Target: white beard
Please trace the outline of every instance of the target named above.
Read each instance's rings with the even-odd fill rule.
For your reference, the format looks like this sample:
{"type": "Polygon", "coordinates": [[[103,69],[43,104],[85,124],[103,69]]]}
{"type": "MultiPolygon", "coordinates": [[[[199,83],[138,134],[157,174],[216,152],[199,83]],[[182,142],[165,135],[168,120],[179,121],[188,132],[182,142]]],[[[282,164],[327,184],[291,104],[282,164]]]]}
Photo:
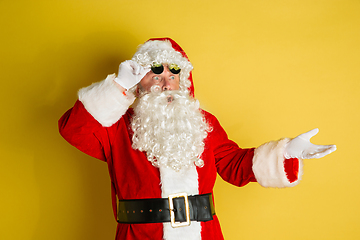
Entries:
{"type": "Polygon", "coordinates": [[[186,91],[176,90],[178,91],[151,92],[141,97],[134,109],[134,114],[131,125],[133,132],[133,142],[132,147],[141,151],[145,151],[148,159],[155,167],[168,167],[178,171],[195,165],[201,167],[205,164],[200,158],[204,148],[204,140],[207,135],[208,127],[202,114],[199,109],[199,105],[198,101],[190,97],[186,91]]]}
{"type": "MultiPolygon", "coordinates": [[[[162,192],[162,197],[165,198],[174,193],[185,192],[189,195],[194,195],[199,194],[198,185],[198,177],[196,166],[202,167],[205,163],[200,158],[204,148],[204,140],[207,135],[208,127],[202,114],[199,109],[199,102],[189,97],[188,92],[178,91],[168,91],[163,93],[154,92],[149,93],[141,97],[134,109],[134,114],[131,125],[133,132],[133,142],[132,147],[141,151],[145,151],[148,159],[153,165],[159,168],[162,192]]],[[[201,240],[201,222],[192,221],[190,226],[179,228],[172,228],[169,223],[163,223],[163,236],[164,240],[201,240]]]]}

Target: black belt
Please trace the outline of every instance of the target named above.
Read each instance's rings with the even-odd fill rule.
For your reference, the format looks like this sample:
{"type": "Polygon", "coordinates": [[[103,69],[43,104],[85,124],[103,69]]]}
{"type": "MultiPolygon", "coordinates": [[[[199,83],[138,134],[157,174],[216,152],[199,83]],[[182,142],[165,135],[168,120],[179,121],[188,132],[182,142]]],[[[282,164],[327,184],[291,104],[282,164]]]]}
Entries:
{"type": "Polygon", "coordinates": [[[132,200],[119,200],[117,221],[120,223],[156,223],[165,222],[208,221],[213,219],[213,215],[215,215],[215,211],[211,192],[208,194],[188,196],[184,193],[170,195],[169,198],[136,199],[132,200]],[[174,214],[173,220],[171,218],[169,200],[173,206],[171,207],[174,214]],[[188,203],[189,210],[187,215],[186,206],[188,203]]]}

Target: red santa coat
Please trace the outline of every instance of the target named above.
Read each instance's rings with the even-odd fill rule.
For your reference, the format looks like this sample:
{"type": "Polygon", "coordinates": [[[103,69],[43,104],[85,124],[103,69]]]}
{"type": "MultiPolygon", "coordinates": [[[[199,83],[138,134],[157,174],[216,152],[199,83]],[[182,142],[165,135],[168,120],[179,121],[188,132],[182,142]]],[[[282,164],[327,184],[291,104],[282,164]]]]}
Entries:
{"type": "MultiPolygon", "coordinates": [[[[119,199],[161,198],[161,189],[159,169],[153,166],[147,159],[145,153],[131,148],[131,131],[129,127],[132,111],[130,110],[116,123],[110,127],[104,128],[85,110],[82,103],[78,101],[73,108],[64,114],[59,123],[62,136],[73,145],[87,154],[107,162],[112,183],[119,199]]],[[[199,194],[212,193],[216,177],[217,172],[221,175],[223,179],[237,186],[242,186],[252,181],[256,181],[252,168],[252,162],[254,149],[241,149],[233,142],[228,139],[226,134],[215,117],[207,112],[203,112],[207,120],[214,129],[209,134],[205,141],[205,148],[202,158],[205,164],[203,168],[197,168],[198,176],[198,184],[199,194]]],[[[117,239],[163,239],[162,224],[118,224],[117,239]]],[[[214,215],[214,220],[201,223],[202,227],[202,239],[222,239],[222,236],[218,220],[214,215]]]]}
{"type": "MultiPolygon", "coordinates": [[[[102,126],[89,112],[79,100],[74,106],[63,115],[59,121],[60,134],[71,144],[86,154],[107,162],[113,191],[119,199],[162,198],[161,179],[159,169],[153,166],[147,159],[145,153],[132,149],[132,133],[130,127],[130,120],[133,110],[128,108],[119,120],[109,127],[102,126]]],[[[256,149],[240,149],[237,144],[230,140],[216,118],[208,112],[203,111],[205,118],[212,128],[205,141],[205,147],[202,157],[205,165],[201,168],[196,167],[198,178],[198,194],[212,193],[217,173],[226,181],[237,186],[243,186],[250,182],[254,182],[268,178],[263,186],[282,187],[296,185],[299,180],[298,175],[299,168],[297,159],[284,161],[281,157],[273,156],[277,150],[269,150],[265,148],[275,149],[272,147],[277,145],[280,150],[286,141],[282,140],[282,144],[271,142],[256,149]],[[254,166],[260,161],[261,155],[270,156],[270,160],[272,166],[280,165],[283,170],[280,174],[268,169],[261,167],[264,176],[255,176],[254,166]],[[282,184],[271,185],[271,182],[286,181],[282,184]]],[[[119,223],[117,228],[116,239],[132,240],[139,239],[163,239],[163,223],[139,224],[125,224],[119,223]]],[[[201,239],[223,239],[218,219],[215,214],[213,221],[201,222],[201,239]]],[[[116,215],[116,206],[114,202],[113,207],[116,215]]],[[[104,81],[110,83],[109,78],[104,81]]],[[[93,91],[93,87],[87,91],[93,91]]],[[[118,95],[125,99],[127,97],[118,95]]]]}

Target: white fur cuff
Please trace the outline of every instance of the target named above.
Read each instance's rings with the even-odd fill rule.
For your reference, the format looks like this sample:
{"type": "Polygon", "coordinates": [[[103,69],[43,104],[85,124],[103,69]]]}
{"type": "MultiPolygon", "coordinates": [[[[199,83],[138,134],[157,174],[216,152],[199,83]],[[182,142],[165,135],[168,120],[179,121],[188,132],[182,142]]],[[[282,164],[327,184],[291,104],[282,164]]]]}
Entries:
{"type": "Polygon", "coordinates": [[[257,181],[261,186],[266,187],[275,187],[279,188],[288,187],[292,187],[298,184],[300,180],[303,173],[303,163],[301,159],[299,159],[299,164],[298,179],[291,184],[287,177],[284,166],[284,150],[285,146],[291,139],[282,139],[278,141],[273,141],[266,143],[255,149],[253,160],[253,171],[255,175],[257,181]]]}
{"type": "Polygon", "coordinates": [[[111,74],[113,75],[108,75],[106,79],[100,82],[94,83],[87,87],[80,89],[78,93],[79,100],[82,102],[85,108],[102,126],[107,127],[111,126],[121,118],[135,99],[134,95],[128,92],[126,96],[117,88],[114,82],[115,74],[111,74]]]}

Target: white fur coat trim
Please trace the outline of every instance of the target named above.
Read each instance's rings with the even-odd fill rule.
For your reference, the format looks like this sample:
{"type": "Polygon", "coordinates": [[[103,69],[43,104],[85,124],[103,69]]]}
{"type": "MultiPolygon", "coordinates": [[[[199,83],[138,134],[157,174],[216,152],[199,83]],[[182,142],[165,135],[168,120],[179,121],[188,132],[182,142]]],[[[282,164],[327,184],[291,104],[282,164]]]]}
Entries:
{"type": "MultiPolygon", "coordinates": [[[[199,194],[198,187],[198,174],[195,165],[184,170],[177,172],[171,168],[164,167],[160,167],[160,173],[162,193],[162,198],[167,198],[171,194],[185,192],[189,195],[194,195],[199,194]]],[[[165,240],[201,240],[201,222],[192,221],[190,225],[185,227],[175,228],[171,227],[170,223],[164,223],[163,226],[164,233],[163,238],[165,240]]]]}
{"type": "Polygon", "coordinates": [[[125,114],[130,105],[135,101],[135,97],[132,93],[126,92],[126,96],[117,88],[114,82],[115,74],[111,74],[113,75],[108,75],[106,79],[100,82],[94,83],[87,87],[80,89],[78,93],[79,100],[82,102],[85,108],[102,126],[107,127],[111,126],[121,118],[121,116],[125,114]]]}
{"type": "Polygon", "coordinates": [[[299,167],[298,178],[295,182],[290,183],[287,177],[284,167],[284,152],[285,146],[291,139],[282,139],[278,141],[272,141],[264,144],[259,147],[255,150],[253,161],[253,171],[255,175],[257,181],[261,186],[266,187],[275,187],[277,188],[292,187],[298,184],[300,180],[303,173],[303,163],[301,159],[299,159],[299,167]]]}

